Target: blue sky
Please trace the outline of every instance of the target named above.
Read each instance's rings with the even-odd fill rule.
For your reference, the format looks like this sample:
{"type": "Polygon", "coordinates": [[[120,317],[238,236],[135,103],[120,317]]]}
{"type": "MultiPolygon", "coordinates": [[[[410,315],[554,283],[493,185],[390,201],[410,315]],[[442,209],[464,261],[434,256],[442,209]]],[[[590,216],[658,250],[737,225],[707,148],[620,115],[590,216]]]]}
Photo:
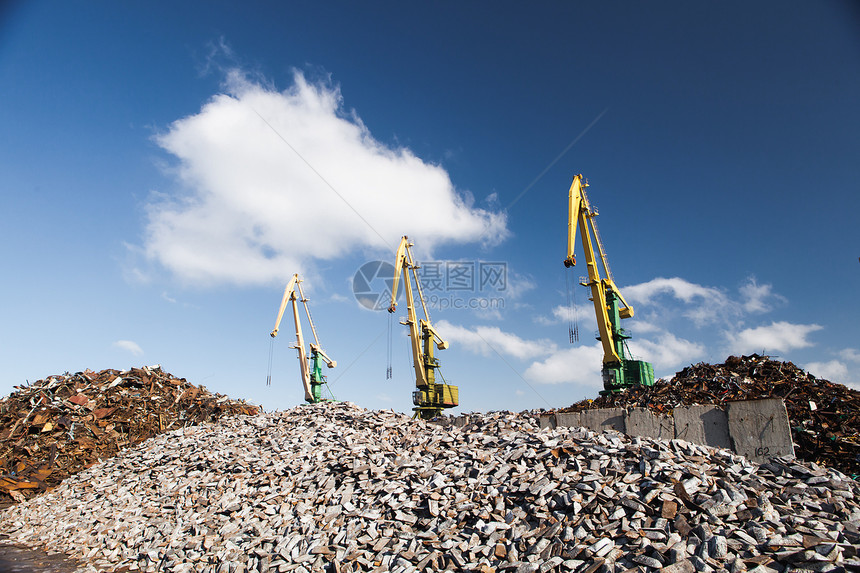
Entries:
{"type": "Polygon", "coordinates": [[[591,305],[584,287],[574,286],[580,342],[568,343],[568,283],[575,285],[585,269],[564,270],[567,191],[574,174],[584,174],[617,285],[634,308],[631,349],[665,377],[697,361],[721,362],[731,354],[763,352],[837,382],[860,386],[860,271],[857,223],[860,210],[860,11],[850,2],[596,3],[415,3],[37,2],[6,3],[0,11],[0,194],[3,272],[0,324],[0,393],[52,374],[156,364],[193,383],[276,410],[303,401],[288,315],[274,344],[272,386],[266,386],[271,332],[284,285],[293,273],[301,273],[322,344],[339,366],[327,373],[335,397],[367,407],[409,411],[414,380],[404,327],[392,321],[393,379],[386,379],[389,314],[361,307],[353,293],[353,275],[368,261],[392,262],[401,235],[409,235],[417,258],[452,281],[435,295],[430,317],[451,348],[439,353],[444,378],[460,387],[461,411],[560,407],[598,394],[600,357],[591,305]],[[505,282],[471,286],[443,273],[502,265],[505,282]]]}

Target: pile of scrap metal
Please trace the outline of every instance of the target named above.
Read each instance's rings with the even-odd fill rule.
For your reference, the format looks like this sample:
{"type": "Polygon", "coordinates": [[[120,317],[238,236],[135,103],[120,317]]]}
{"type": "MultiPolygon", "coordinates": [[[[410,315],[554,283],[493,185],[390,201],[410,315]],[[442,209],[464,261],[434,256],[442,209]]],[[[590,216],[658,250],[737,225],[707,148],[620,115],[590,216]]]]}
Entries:
{"type": "Polygon", "coordinates": [[[754,354],[749,356],[729,357],[724,364],[714,365],[702,363],[684,368],[670,380],[658,380],[653,387],[633,387],[621,394],[602,396],[595,400],[585,400],[558,411],[578,411],[595,408],[628,407],[644,407],[659,413],[670,413],[674,407],[682,405],[723,405],[730,401],[780,398],[784,400],[789,417],[796,456],[801,459],[823,464],[837,469],[850,476],[860,476],[860,391],[815,377],[789,362],[780,362],[761,355],[754,354]]]}
{"type": "Polygon", "coordinates": [[[0,402],[0,503],[22,500],[53,487],[70,475],[114,455],[127,446],[139,443],[162,432],[216,420],[222,416],[259,413],[256,406],[215,394],[165,372],[157,367],[134,368],[129,371],[105,370],[97,373],[90,370],[78,373],[52,376],[31,384],[16,387],[16,391],[0,402]]]}

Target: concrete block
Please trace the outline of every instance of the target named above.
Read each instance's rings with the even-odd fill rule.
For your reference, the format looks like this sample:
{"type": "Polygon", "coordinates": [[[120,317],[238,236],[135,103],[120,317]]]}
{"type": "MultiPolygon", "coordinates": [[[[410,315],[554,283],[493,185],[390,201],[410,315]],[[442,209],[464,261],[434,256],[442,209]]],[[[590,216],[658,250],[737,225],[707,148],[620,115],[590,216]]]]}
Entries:
{"type": "Polygon", "coordinates": [[[635,436],[648,437],[658,439],[670,439],[674,438],[674,422],[672,417],[654,414],[646,408],[641,408],[637,407],[627,411],[624,419],[625,431],[628,435],[635,436]]]}
{"type": "Polygon", "coordinates": [[[733,448],[728,428],[728,422],[726,412],[715,406],[693,405],[695,406],[680,406],[674,409],[674,438],[682,439],[692,443],[730,449],[733,448]]]}
{"type": "Polygon", "coordinates": [[[556,423],[558,427],[581,427],[581,418],[579,412],[566,412],[564,413],[556,413],[555,416],[556,423]]]}
{"type": "Polygon", "coordinates": [[[625,411],[621,408],[607,408],[603,409],[583,410],[580,414],[580,425],[595,431],[615,430],[621,432],[625,432],[625,425],[624,421],[625,411]]]}
{"type": "Polygon", "coordinates": [[[552,413],[541,413],[538,420],[540,429],[553,429],[557,427],[556,414],[552,413]]]}
{"type": "Polygon", "coordinates": [[[539,421],[541,428],[570,427],[585,427],[595,431],[616,430],[630,435],[664,439],[678,438],[697,444],[730,449],[756,462],[763,463],[777,456],[794,456],[790,428],[784,402],[778,398],[764,400],[744,401],[730,403],[726,410],[712,405],[680,406],[674,409],[674,417],[657,415],[644,408],[633,408],[627,411],[621,408],[596,409],[573,412],[540,414],[539,421]]]}
{"type": "Polygon", "coordinates": [[[782,456],[794,457],[793,445],[788,417],[784,402],[779,397],[769,399],[733,402],[728,404],[728,426],[730,435],[734,443],[735,452],[755,462],[764,463],[775,457],[782,456]]]}

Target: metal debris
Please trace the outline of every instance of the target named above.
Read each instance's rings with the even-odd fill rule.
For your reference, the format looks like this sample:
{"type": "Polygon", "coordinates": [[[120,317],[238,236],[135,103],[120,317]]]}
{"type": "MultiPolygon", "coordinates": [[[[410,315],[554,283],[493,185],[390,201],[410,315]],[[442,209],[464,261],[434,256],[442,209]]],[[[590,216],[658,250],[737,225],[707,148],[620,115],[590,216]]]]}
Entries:
{"type": "Polygon", "coordinates": [[[714,365],[702,363],[687,367],[679,372],[670,380],[659,380],[652,388],[640,387],[632,388],[623,393],[580,402],[558,411],[563,412],[599,408],[626,407],[645,407],[657,413],[668,413],[680,405],[724,405],[733,401],[773,398],[782,398],[786,404],[796,456],[800,459],[836,468],[850,476],[860,475],[860,391],[814,377],[791,363],[772,360],[768,357],[754,354],[749,356],[729,357],[724,364],[714,365]]]}
{"type": "Polygon", "coordinates": [[[100,570],[153,572],[350,571],[615,572],[772,571],[838,571],[859,567],[860,486],[836,470],[782,459],[760,466],[728,451],[694,445],[681,440],[662,441],[568,427],[539,431],[533,416],[494,412],[461,428],[436,425],[389,411],[366,411],[348,403],[301,406],[288,411],[222,419],[217,423],[168,431],[72,477],[52,491],[0,512],[0,529],[19,542],[36,543],[87,561],[100,570]]]}
{"type": "Polygon", "coordinates": [[[99,461],[113,456],[127,446],[137,444],[161,432],[217,419],[224,414],[252,414],[258,411],[257,407],[208,392],[205,387],[197,387],[156,367],[132,368],[128,371],[104,370],[97,373],[89,370],[73,374],[52,376],[29,385],[16,387],[16,391],[0,402],[0,502],[20,501],[53,487],[69,476],[99,461]]]}

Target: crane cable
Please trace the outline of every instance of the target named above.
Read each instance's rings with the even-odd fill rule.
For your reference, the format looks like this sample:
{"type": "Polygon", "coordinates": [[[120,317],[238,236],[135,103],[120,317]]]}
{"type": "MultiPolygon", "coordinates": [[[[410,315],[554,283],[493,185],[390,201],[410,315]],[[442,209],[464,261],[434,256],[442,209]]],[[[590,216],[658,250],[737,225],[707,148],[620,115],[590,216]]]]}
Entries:
{"type": "Polygon", "coordinates": [[[386,379],[391,379],[393,376],[392,362],[393,346],[393,329],[392,325],[393,317],[393,313],[389,313],[388,327],[387,336],[387,360],[386,379]]]}
{"type": "Polygon", "coordinates": [[[565,273],[567,294],[568,312],[569,339],[571,344],[579,341],[578,319],[575,295],[575,290],[570,283],[570,274],[569,270],[565,273]]]}
{"type": "Polygon", "coordinates": [[[271,337],[270,343],[268,363],[267,378],[266,385],[269,386],[271,385],[271,380],[273,360],[274,337],[271,337]]]}

